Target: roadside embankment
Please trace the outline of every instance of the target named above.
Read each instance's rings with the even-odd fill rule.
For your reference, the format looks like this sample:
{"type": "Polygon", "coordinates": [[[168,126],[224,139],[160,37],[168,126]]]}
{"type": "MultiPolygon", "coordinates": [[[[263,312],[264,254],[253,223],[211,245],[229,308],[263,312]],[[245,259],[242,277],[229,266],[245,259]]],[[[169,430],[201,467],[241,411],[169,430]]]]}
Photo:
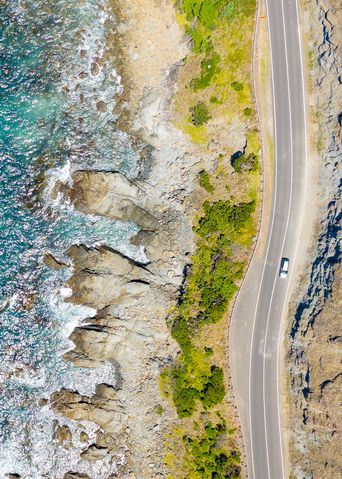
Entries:
{"type": "Polygon", "coordinates": [[[340,108],[341,86],[341,51],[339,43],[341,39],[342,10],[338,1],[330,0],[326,2],[302,2],[302,25],[304,29],[308,77],[309,131],[311,159],[317,158],[317,184],[313,207],[315,226],[310,248],[305,257],[303,273],[290,303],[288,354],[286,360],[286,369],[288,373],[288,434],[290,441],[290,475],[296,479],[328,477],[332,479],[340,477],[342,464],[337,452],[341,441],[342,422],[338,404],[338,393],[341,388],[340,348],[341,340],[340,312],[341,308],[341,272],[340,268],[341,254],[339,243],[341,216],[341,191],[340,186],[342,162],[341,139],[341,112],[340,108]]]}

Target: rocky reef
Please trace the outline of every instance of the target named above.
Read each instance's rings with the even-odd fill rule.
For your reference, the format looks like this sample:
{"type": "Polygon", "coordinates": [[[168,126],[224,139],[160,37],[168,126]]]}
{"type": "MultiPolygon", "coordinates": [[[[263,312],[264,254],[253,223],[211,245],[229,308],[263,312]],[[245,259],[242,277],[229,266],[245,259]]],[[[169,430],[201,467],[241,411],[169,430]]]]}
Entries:
{"type": "MultiPolygon", "coordinates": [[[[64,354],[65,358],[79,367],[96,368],[107,362],[112,363],[118,371],[116,385],[98,384],[95,394],[90,397],[82,395],[78,391],[64,390],[55,393],[51,399],[52,408],[67,418],[79,423],[92,421],[98,428],[95,440],[91,440],[85,431],[79,452],[82,460],[92,463],[114,463],[123,478],[126,470],[130,475],[126,477],[149,477],[153,469],[153,477],[162,477],[164,468],[160,454],[155,454],[159,449],[165,424],[162,416],[157,413],[160,400],[158,377],[162,369],[176,352],[177,348],[169,333],[165,320],[165,312],[176,300],[183,278],[183,269],[192,246],[191,226],[183,213],[166,201],[160,199],[160,191],[138,178],[133,181],[116,172],[75,171],[72,177],[72,187],[60,184],[56,186],[66,199],[84,213],[135,222],[142,230],[130,241],[143,248],[148,261],[140,263],[106,246],[88,249],[83,245],[74,245],[67,252],[73,267],[73,274],[67,284],[73,292],[67,301],[88,306],[98,311],[95,316],[87,319],[72,332],[70,339],[75,347],[64,354]],[[121,453],[126,459],[120,466],[121,453]]],[[[56,425],[56,438],[62,441],[63,448],[68,444],[74,447],[70,431],[65,431],[61,425],[56,425]]],[[[174,413],[170,409],[168,413],[169,420],[174,413]]]]}
{"type": "Polygon", "coordinates": [[[342,37],[341,33],[342,9],[339,3],[333,0],[326,2],[318,0],[314,3],[304,1],[303,21],[307,28],[311,75],[310,103],[313,107],[316,119],[315,123],[318,133],[317,153],[318,161],[318,180],[316,201],[318,205],[315,233],[310,255],[313,261],[308,264],[301,280],[299,289],[292,301],[290,312],[292,322],[289,333],[290,339],[290,350],[288,354],[288,365],[290,377],[290,419],[289,424],[291,443],[291,476],[299,479],[340,478],[342,463],[336,452],[341,442],[342,424],[339,406],[338,392],[341,388],[340,346],[341,336],[340,314],[341,308],[341,252],[340,245],[341,209],[341,170],[342,166],[340,97],[342,85],[340,68],[341,62],[341,49],[339,43],[342,37]]]}

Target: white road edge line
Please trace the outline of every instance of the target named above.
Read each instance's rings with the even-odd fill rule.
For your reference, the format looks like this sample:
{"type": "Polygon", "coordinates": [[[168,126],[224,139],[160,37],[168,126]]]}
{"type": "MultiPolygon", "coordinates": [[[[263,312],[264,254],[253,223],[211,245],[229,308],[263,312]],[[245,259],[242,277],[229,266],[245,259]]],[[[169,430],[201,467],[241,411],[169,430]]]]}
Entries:
{"type": "MultiPolygon", "coordinates": [[[[257,313],[257,307],[259,302],[261,291],[261,287],[266,266],[266,261],[263,266],[258,292],[255,311],[253,319],[250,353],[249,370],[249,386],[248,395],[249,425],[250,447],[251,451],[252,473],[252,477],[249,479],[253,479],[254,475],[254,463],[253,440],[251,414],[251,376],[252,354],[252,348],[255,331],[255,325],[257,313]]],[[[273,64],[272,49],[272,45],[269,21],[269,15],[268,0],[265,0],[266,8],[269,41],[270,47],[271,78],[272,80],[272,96],[273,122],[274,144],[274,178],[276,178],[277,170],[277,160],[276,162],[277,154],[277,125],[276,121],[274,95],[275,90],[274,83],[273,64]]],[[[269,231],[272,231],[274,223],[277,199],[277,183],[275,180],[274,185],[274,203],[271,223],[269,231]]],[[[271,237],[269,235],[265,257],[267,258],[270,247],[270,241],[271,237]]]]}
{"type": "MultiPolygon", "coordinates": [[[[304,157],[305,161],[304,188],[303,194],[304,200],[304,208],[307,200],[307,173],[308,165],[307,130],[307,113],[306,106],[305,83],[303,55],[301,31],[299,18],[300,19],[298,4],[298,0],[296,0],[296,5],[297,27],[299,47],[300,52],[301,68],[302,92],[303,97],[304,129],[304,157]]],[[[278,413],[279,429],[281,433],[281,420],[279,412],[280,408],[280,383],[279,379],[280,367],[280,345],[282,337],[282,326],[279,330],[278,341],[277,370],[277,397],[278,413]]],[[[292,266],[290,273],[285,300],[282,311],[281,318],[284,317],[285,308],[288,303],[288,294],[294,269],[292,266]]],[[[299,247],[299,240],[300,236],[298,233],[297,237],[296,246],[293,261],[293,267],[295,263],[299,247]]],[[[281,452],[283,468],[283,476],[284,474],[283,442],[281,434],[281,436],[281,452]]],[[[303,226],[304,211],[303,207],[299,224],[303,226]]]]}
{"type": "MultiPolygon", "coordinates": [[[[241,291],[245,282],[254,256],[258,248],[260,241],[261,233],[261,226],[264,220],[264,196],[265,174],[265,167],[262,170],[262,201],[259,222],[259,230],[257,233],[257,239],[253,249],[253,253],[241,284],[237,293],[233,310],[238,303],[241,291]]],[[[256,82],[254,74],[255,68],[254,64],[256,55],[256,41],[257,33],[260,27],[260,15],[262,2],[261,0],[257,0],[257,9],[255,15],[255,25],[253,41],[252,79],[256,105],[257,119],[260,125],[259,103],[256,85],[256,82]]],[[[232,381],[232,385],[237,406],[237,410],[241,425],[242,439],[246,450],[247,446],[247,440],[250,436],[249,429],[245,430],[238,404],[236,390],[232,381]]],[[[262,152],[263,156],[265,152],[263,133],[262,129],[260,129],[262,152]]],[[[231,351],[231,339],[232,335],[229,331],[229,351],[231,351]]],[[[249,477],[249,464],[246,460],[247,477],[249,477]]],[[[231,326],[230,324],[229,329],[230,331],[231,326]]],[[[232,316],[233,318],[233,311],[232,316]]]]}
{"type": "MultiPolygon", "coordinates": [[[[289,69],[287,44],[286,33],[284,7],[283,0],[281,0],[282,18],[284,42],[285,54],[285,59],[287,82],[288,100],[290,135],[290,188],[289,204],[288,209],[285,229],[281,249],[281,253],[278,259],[278,266],[280,261],[283,256],[284,250],[289,224],[291,214],[293,187],[293,133],[291,103],[291,95],[289,69]]],[[[266,402],[265,391],[266,349],[270,315],[275,288],[278,277],[278,269],[277,271],[274,280],[269,306],[267,317],[265,335],[263,361],[263,399],[264,419],[265,433],[268,476],[271,479],[269,460],[267,426],[266,402]]],[[[277,409],[280,445],[281,464],[282,472],[282,479],[284,478],[284,464],[283,457],[282,438],[280,422],[279,402],[278,393],[277,396],[277,409]]],[[[285,295],[285,299],[283,305],[282,313],[280,317],[280,323],[281,323],[290,284],[290,276],[287,281],[287,285],[285,295]]],[[[277,392],[279,387],[278,366],[278,360],[280,352],[279,345],[279,338],[280,334],[278,334],[277,367],[277,392]]],[[[293,271],[293,265],[290,270],[293,271]]],[[[279,332],[281,329],[280,325],[279,332]]]]}

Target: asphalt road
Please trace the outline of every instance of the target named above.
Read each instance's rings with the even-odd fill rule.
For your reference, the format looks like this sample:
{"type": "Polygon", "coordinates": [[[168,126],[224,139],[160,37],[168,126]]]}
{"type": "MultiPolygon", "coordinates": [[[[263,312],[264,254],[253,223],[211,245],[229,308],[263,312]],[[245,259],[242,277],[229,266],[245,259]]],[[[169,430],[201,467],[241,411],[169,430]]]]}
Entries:
{"type": "Polygon", "coordinates": [[[230,356],[232,376],[245,442],[249,479],[286,479],[286,473],[283,455],[282,420],[279,399],[279,356],[282,345],[282,320],[286,311],[288,296],[303,221],[307,159],[306,146],[305,111],[303,80],[303,63],[298,12],[296,0],[266,0],[271,52],[273,96],[274,134],[274,173],[271,215],[268,222],[262,221],[262,227],[268,227],[267,241],[262,245],[258,245],[235,306],[230,331],[230,356]],[[289,276],[285,279],[279,278],[279,267],[282,256],[290,259],[289,276]]]}

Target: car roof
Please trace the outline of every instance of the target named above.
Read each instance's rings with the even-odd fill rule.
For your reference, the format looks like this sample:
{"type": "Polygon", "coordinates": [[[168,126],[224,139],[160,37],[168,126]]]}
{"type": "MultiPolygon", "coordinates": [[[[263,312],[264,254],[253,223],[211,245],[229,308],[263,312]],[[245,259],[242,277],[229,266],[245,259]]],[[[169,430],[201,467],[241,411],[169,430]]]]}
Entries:
{"type": "Polygon", "coordinates": [[[289,260],[287,258],[283,258],[281,264],[281,266],[282,270],[286,270],[287,272],[289,264],[289,260]]]}

